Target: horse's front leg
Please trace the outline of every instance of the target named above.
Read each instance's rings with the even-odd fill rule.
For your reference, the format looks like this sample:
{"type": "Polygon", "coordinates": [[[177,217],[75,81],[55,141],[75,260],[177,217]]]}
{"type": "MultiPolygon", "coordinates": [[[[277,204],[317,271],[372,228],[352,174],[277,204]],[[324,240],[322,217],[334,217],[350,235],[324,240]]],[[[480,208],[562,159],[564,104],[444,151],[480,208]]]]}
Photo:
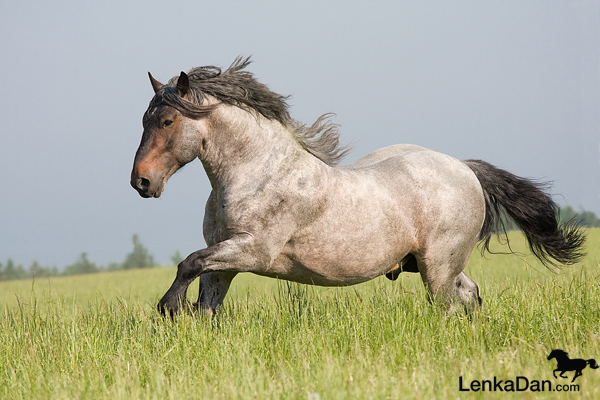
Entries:
{"type": "Polygon", "coordinates": [[[168,313],[172,316],[177,313],[185,301],[187,289],[192,282],[203,273],[216,271],[233,272],[253,271],[268,265],[270,258],[264,251],[264,246],[258,246],[250,234],[238,234],[227,240],[205,249],[192,253],[178,265],[177,275],[171,287],[159,302],[158,309],[164,315],[168,313]]]}
{"type": "Polygon", "coordinates": [[[202,314],[210,316],[214,316],[218,312],[220,307],[223,302],[232,281],[237,274],[237,272],[210,272],[208,273],[204,273],[200,276],[198,301],[193,306],[202,314]]]}
{"type": "Polygon", "coordinates": [[[561,374],[559,376],[563,378],[568,378],[568,376],[564,375],[567,371],[561,371],[561,374]]]}

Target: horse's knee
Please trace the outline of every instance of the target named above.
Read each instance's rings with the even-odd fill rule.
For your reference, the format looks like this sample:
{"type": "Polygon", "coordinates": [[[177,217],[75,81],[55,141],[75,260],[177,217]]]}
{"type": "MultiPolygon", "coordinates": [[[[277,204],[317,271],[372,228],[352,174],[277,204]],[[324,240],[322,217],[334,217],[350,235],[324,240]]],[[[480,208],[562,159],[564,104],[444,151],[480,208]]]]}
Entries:
{"type": "Polygon", "coordinates": [[[201,271],[196,265],[195,253],[192,253],[184,260],[178,264],[177,269],[176,279],[183,281],[189,281],[190,283],[198,276],[201,271]]]}

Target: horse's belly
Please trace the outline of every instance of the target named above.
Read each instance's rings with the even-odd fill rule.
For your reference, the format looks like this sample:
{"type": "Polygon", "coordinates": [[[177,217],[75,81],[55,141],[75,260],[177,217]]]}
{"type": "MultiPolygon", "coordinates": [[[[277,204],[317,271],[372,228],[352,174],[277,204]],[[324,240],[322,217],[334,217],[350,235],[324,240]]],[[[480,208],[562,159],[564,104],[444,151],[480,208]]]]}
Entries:
{"type": "Polygon", "coordinates": [[[409,249],[406,243],[394,237],[391,241],[390,235],[380,232],[376,235],[365,226],[365,232],[347,231],[345,235],[339,235],[322,227],[309,234],[296,236],[286,244],[283,250],[266,271],[261,271],[259,274],[302,283],[324,286],[345,286],[365,282],[386,273],[408,253],[409,249]]]}
{"type": "Polygon", "coordinates": [[[372,279],[382,274],[384,267],[364,265],[358,268],[353,268],[347,265],[341,265],[323,260],[300,260],[292,255],[283,253],[276,258],[268,270],[258,272],[254,272],[263,276],[287,280],[300,283],[322,286],[347,286],[361,283],[372,279]]]}

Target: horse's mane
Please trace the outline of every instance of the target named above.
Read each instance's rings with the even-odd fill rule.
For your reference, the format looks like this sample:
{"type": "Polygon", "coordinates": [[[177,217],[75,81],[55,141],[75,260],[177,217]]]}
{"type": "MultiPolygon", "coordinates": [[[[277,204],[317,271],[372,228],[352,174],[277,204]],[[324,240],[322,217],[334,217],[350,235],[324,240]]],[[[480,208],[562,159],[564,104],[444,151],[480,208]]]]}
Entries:
{"type": "Polygon", "coordinates": [[[175,76],[157,92],[150,105],[149,109],[160,104],[166,104],[177,109],[187,117],[197,119],[207,115],[219,104],[203,105],[208,95],[212,96],[221,102],[247,109],[252,109],[269,119],[277,120],[283,125],[291,129],[301,146],[316,157],[329,165],[336,165],[350,150],[348,146],[341,146],[339,142],[339,133],[336,125],[329,120],[330,114],[323,114],[311,127],[294,120],[289,114],[287,100],[289,96],[282,96],[273,92],[265,85],[257,81],[251,72],[244,70],[251,62],[249,57],[237,57],[231,65],[224,71],[215,66],[196,67],[188,71],[190,102],[178,96],[176,87],[179,76],[175,76]]]}
{"type": "Polygon", "coordinates": [[[568,358],[568,353],[560,349],[555,349],[553,350],[552,350],[551,354],[558,354],[562,356],[567,356],[568,358]]]}

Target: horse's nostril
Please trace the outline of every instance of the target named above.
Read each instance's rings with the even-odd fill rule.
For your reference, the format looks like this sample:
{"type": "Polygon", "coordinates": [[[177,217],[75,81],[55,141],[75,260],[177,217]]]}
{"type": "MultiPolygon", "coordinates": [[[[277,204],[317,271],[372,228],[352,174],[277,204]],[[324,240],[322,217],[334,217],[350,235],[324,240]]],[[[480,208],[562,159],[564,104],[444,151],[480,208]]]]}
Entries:
{"type": "Polygon", "coordinates": [[[148,179],[144,178],[139,178],[138,182],[139,188],[144,190],[148,189],[150,185],[150,181],[148,179]]]}

